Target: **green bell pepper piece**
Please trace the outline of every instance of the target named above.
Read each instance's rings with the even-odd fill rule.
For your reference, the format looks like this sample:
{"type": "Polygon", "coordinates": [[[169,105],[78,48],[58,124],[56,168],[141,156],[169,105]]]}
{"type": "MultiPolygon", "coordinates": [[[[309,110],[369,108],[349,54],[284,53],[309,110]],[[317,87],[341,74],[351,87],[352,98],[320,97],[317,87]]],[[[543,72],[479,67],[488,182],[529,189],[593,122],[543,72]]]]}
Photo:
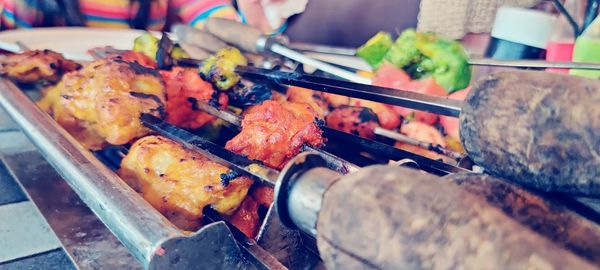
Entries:
{"type": "Polygon", "coordinates": [[[400,68],[404,68],[413,64],[419,62],[422,57],[421,52],[415,47],[416,35],[417,35],[414,29],[408,29],[403,31],[385,55],[385,59],[396,66],[400,68]]]}
{"type": "Polygon", "coordinates": [[[178,44],[174,46],[174,47],[170,53],[170,54],[173,59],[177,59],[190,58],[189,54],[187,54],[178,44]]]}
{"type": "Polygon", "coordinates": [[[416,37],[415,46],[426,58],[421,64],[422,68],[431,72],[433,79],[449,93],[458,90],[466,88],[469,84],[471,80],[471,69],[468,63],[468,57],[464,49],[461,44],[455,41],[451,41],[438,38],[435,34],[429,33],[417,33],[416,37]]]}
{"type": "Polygon", "coordinates": [[[150,33],[144,33],[144,34],[136,38],[135,37],[133,49],[134,51],[142,53],[148,56],[153,59],[156,59],[156,53],[158,49],[158,45],[159,39],[150,33]]]}
{"type": "Polygon", "coordinates": [[[357,49],[356,55],[363,59],[370,65],[376,69],[381,63],[384,57],[391,46],[393,42],[390,34],[386,32],[380,31],[363,45],[357,49]]]}

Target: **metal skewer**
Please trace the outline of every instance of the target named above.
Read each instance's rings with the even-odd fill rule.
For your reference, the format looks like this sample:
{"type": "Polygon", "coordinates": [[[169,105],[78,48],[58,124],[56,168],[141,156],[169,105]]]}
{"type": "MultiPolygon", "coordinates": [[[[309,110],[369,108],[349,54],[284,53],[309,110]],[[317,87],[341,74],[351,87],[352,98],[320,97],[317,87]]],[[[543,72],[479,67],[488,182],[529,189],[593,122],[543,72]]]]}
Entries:
{"type": "Polygon", "coordinates": [[[460,153],[447,149],[443,147],[438,144],[434,144],[421,141],[414,139],[400,133],[390,130],[379,127],[376,127],[374,131],[375,134],[396,140],[396,141],[420,147],[424,149],[432,151],[449,157],[454,159],[458,161],[464,157],[464,155],[460,153]]]}
{"type": "MultiPolygon", "coordinates": [[[[335,170],[343,173],[356,172],[359,168],[358,166],[342,159],[321,149],[315,148],[311,146],[305,145],[302,147],[304,151],[312,151],[317,152],[325,158],[330,164],[335,165],[335,170]]],[[[241,128],[241,118],[233,113],[216,108],[207,103],[199,101],[196,101],[196,108],[197,108],[219,118],[237,127],[237,128],[241,128]]]]}
{"type": "Polygon", "coordinates": [[[302,74],[263,69],[245,66],[238,66],[236,70],[239,74],[249,79],[267,80],[279,84],[291,85],[303,87],[318,91],[325,92],[390,104],[449,116],[458,117],[460,114],[462,103],[463,102],[442,97],[433,96],[402,90],[374,86],[302,74]]]}
{"type": "Polygon", "coordinates": [[[600,70],[600,63],[569,62],[553,62],[538,60],[502,60],[486,58],[473,58],[469,60],[469,64],[473,65],[484,66],[506,67],[523,68],[552,68],[575,69],[583,69],[600,70]]]}
{"type": "Polygon", "coordinates": [[[203,138],[168,123],[150,114],[142,114],[140,118],[143,124],[161,135],[199,152],[216,162],[238,172],[243,173],[263,183],[273,187],[279,174],[279,171],[261,165],[242,156],[229,151],[203,138]]]}
{"type": "MultiPolygon", "coordinates": [[[[371,140],[323,126],[321,129],[326,137],[331,139],[338,140],[337,139],[351,143],[368,152],[380,154],[391,160],[411,159],[418,163],[423,165],[424,170],[436,174],[443,175],[449,173],[463,172],[467,170],[438,161],[432,160],[394,147],[386,144],[371,140]]],[[[220,118],[230,123],[239,127],[241,122],[240,117],[230,112],[218,109],[204,102],[196,102],[197,108],[220,118]]],[[[347,167],[350,173],[356,171],[359,167],[348,162],[340,159],[336,156],[320,149],[315,148],[308,146],[304,146],[305,150],[309,150],[317,152],[331,164],[338,164],[337,166],[347,167]]]]}
{"type": "MultiPolygon", "coordinates": [[[[540,60],[504,60],[489,58],[472,58],[468,60],[469,65],[482,66],[509,67],[520,68],[540,68],[538,69],[548,68],[583,69],[600,70],[600,63],[570,62],[555,62],[540,60]]],[[[324,45],[301,43],[291,43],[288,47],[302,51],[315,52],[325,54],[347,56],[356,56],[356,49],[350,48],[328,46],[324,45]]]]}

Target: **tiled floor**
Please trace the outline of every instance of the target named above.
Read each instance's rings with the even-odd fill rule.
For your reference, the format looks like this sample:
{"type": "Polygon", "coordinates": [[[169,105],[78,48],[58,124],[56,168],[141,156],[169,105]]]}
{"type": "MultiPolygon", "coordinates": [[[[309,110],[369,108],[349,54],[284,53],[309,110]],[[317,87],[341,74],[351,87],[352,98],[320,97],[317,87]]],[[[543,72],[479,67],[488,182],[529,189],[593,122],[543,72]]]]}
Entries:
{"type": "MultiPolygon", "coordinates": [[[[67,270],[76,268],[62,246],[55,234],[34,204],[29,199],[0,158],[0,270],[11,269],[34,269],[38,270],[53,269],[67,270]]],[[[0,108],[0,155],[16,153],[23,151],[30,151],[34,148],[22,135],[13,122],[12,122],[0,108]]]]}
{"type": "Polygon", "coordinates": [[[0,270],[30,270],[49,269],[66,270],[77,269],[71,262],[65,252],[61,249],[55,249],[49,251],[27,257],[17,259],[17,260],[0,263],[0,270]]]}

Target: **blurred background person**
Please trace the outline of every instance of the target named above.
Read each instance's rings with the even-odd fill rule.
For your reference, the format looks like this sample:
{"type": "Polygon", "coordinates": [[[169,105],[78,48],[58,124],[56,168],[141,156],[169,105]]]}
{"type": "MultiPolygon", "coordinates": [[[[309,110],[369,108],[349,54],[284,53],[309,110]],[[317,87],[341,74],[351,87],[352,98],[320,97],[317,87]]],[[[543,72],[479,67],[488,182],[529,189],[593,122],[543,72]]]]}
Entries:
{"type": "Polygon", "coordinates": [[[277,29],[271,28],[266,19],[262,7],[271,3],[286,2],[281,0],[264,0],[260,1],[248,0],[233,1],[229,0],[0,0],[0,25],[1,29],[61,26],[80,26],[118,28],[129,28],[155,30],[168,30],[173,23],[184,23],[197,27],[201,27],[205,19],[211,17],[221,17],[236,20],[246,20],[251,25],[262,30],[266,33],[270,33],[277,29]]]}

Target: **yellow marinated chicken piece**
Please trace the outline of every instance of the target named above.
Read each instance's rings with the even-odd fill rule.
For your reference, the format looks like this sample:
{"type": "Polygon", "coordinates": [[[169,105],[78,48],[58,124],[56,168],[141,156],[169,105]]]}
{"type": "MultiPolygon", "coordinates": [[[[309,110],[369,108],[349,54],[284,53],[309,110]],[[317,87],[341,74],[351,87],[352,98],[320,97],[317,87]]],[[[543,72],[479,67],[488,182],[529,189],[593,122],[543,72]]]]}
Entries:
{"type": "Polygon", "coordinates": [[[231,170],[210,160],[198,153],[187,149],[169,139],[158,136],[147,136],[135,142],[122,161],[119,175],[148,202],[177,226],[182,229],[191,231],[196,230],[201,226],[202,211],[205,206],[210,205],[217,211],[226,215],[233,214],[246,196],[253,181],[246,176],[232,177],[231,170]]]}
{"type": "Polygon", "coordinates": [[[79,71],[67,74],[57,85],[45,91],[43,99],[39,101],[38,105],[52,115],[54,119],[90,150],[100,149],[107,144],[120,145],[128,143],[135,139],[145,135],[150,132],[139,120],[141,113],[149,113],[159,117],[164,117],[165,89],[158,73],[154,70],[146,68],[136,63],[114,60],[103,59],[92,62],[79,71]]]}
{"type": "Polygon", "coordinates": [[[81,66],[77,63],[73,61],[65,59],[61,54],[48,50],[33,50],[18,54],[10,55],[0,60],[0,74],[10,78],[20,83],[34,83],[45,82],[54,83],[60,80],[62,75],[80,68],[81,66]]]}

